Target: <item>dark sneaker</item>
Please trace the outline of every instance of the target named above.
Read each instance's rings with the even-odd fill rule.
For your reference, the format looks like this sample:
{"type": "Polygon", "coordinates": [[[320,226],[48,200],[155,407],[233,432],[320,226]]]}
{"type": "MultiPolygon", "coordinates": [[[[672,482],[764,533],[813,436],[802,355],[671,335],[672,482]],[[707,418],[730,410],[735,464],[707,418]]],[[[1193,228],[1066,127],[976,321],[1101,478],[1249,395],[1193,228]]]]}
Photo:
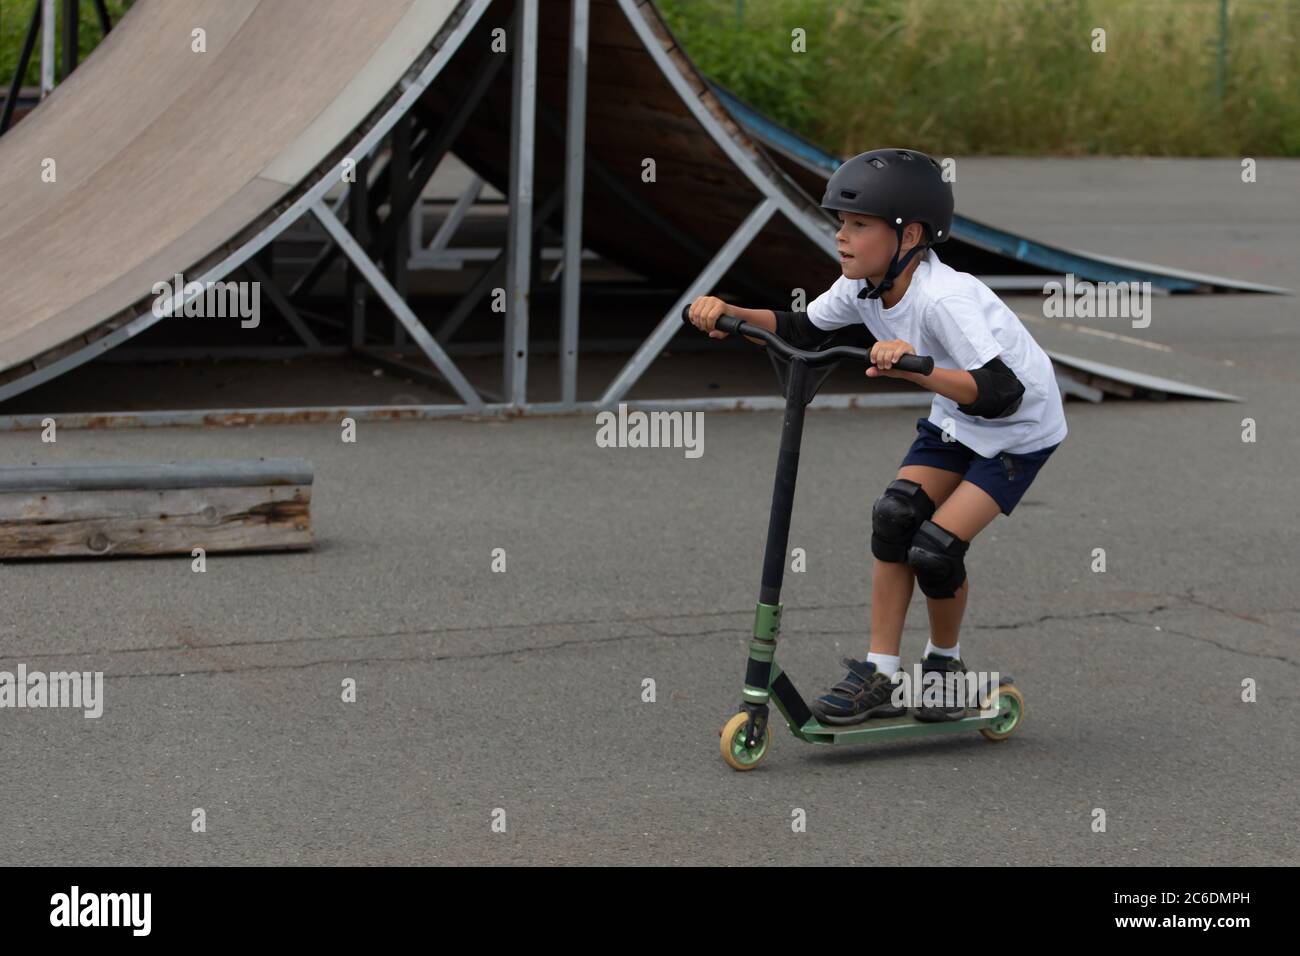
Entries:
{"type": "Polygon", "coordinates": [[[845,679],[834,685],[829,693],[812,702],[811,709],[821,723],[840,725],[861,722],[873,717],[892,717],[906,714],[906,708],[892,704],[891,698],[897,685],[887,676],[877,671],[874,663],[858,661],[850,658],[845,658],[840,662],[850,670],[845,679]]]}
{"type": "Polygon", "coordinates": [[[920,721],[943,721],[960,719],[968,715],[965,698],[965,679],[963,675],[955,688],[957,695],[956,700],[948,690],[949,674],[965,675],[967,669],[959,658],[951,658],[932,653],[921,662],[921,686],[913,691],[919,703],[913,707],[913,716],[920,721]],[[926,696],[926,689],[931,681],[943,681],[944,704],[937,705],[923,703],[928,699],[933,699],[934,690],[926,696]],[[937,673],[938,677],[927,677],[931,673],[937,673]]]}

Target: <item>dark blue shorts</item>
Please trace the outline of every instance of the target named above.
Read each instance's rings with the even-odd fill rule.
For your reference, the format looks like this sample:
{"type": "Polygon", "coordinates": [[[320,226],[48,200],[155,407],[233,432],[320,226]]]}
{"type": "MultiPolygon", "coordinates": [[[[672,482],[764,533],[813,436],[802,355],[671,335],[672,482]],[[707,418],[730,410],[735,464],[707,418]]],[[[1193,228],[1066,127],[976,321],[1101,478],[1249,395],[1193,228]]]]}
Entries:
{"type": "Polygon", "coordinates": [[[955,472],[990,495],[998,504],[1003,514],[1009,515],[1050,455],[1059,447],[1060,443],[1029,454],[1012,454],[1004,452],[995,458],[984,457],[958,441],[944,442],[941,429],[924,417],[917,421],[918,435],[903,460],[902,465],[922,465],[955,472]]]}

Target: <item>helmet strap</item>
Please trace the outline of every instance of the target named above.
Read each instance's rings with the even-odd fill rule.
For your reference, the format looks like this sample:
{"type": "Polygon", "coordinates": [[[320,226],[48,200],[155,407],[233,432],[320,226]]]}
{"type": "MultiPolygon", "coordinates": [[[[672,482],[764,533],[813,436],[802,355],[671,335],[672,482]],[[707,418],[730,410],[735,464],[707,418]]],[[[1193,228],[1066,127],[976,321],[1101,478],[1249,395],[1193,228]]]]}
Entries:
{"type": "Polygon", "coordinates": [[[900,263],[899,257],[904,231],[903,225],[895,224],[896,240],[896,249],[886,273],[879,285],[874,285],[869,278],[864,279],[867,287],[859,292],[858,298],[877,299],[886,291],[893,287],[894,279],[904,271],[916,253],[929,247],[929,242],[920,242],[905,254],[900,263]]]}

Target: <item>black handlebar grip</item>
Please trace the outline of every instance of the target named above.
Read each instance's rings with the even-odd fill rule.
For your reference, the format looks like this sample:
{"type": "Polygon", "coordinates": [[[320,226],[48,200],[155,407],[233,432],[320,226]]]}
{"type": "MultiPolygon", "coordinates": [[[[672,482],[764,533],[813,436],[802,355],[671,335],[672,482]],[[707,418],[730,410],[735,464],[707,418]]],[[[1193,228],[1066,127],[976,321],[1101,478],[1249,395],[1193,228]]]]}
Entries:
{"type": "Polygon", "coordinates": [[[913,354],[904,354],[894,363],[894,367],[902,371],[918,373],[924,375],[932,374],[934,363],[932,356],[920,356],[913,354]]]}
{"type": "MultiPolygon", "coordinates": [[[[719,331],[727,333],[735,333],[743,320],[733,316],[723,315],[716,320],[714,328],[719,331]]],[[[683,322],[694,327],[689,317],[690,306],[688,305],[683,308],[681,315],[683,322]]]]}

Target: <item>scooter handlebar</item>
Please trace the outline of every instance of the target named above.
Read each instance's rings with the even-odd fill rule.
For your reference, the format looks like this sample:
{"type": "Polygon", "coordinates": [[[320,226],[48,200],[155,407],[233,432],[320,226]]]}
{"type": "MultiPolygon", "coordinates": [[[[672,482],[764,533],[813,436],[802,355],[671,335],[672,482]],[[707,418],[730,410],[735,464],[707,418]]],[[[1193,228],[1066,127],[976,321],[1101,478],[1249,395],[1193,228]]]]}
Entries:
{"type": "MultiPolygon", "coordinates": [[[[800,358],[813,367],[822,366],[848,359],[860,360],[867,365],[872,365],[870,350],[847,346],[837,346],[820,351],[809,351],[794,347],[774,333],[746,322],[734,316],[725,315],[718,318],[714,327],[723,332],[759,338],[786,358],[800,358]]],[[[934,363],[932,357],[905,353],[894,364],[895,369],[927,375],[933,371],[934,363]]],[[[683,322],[694,327],[689,318],[689,305],[684,307],[681,314],[683,322]]]]}

